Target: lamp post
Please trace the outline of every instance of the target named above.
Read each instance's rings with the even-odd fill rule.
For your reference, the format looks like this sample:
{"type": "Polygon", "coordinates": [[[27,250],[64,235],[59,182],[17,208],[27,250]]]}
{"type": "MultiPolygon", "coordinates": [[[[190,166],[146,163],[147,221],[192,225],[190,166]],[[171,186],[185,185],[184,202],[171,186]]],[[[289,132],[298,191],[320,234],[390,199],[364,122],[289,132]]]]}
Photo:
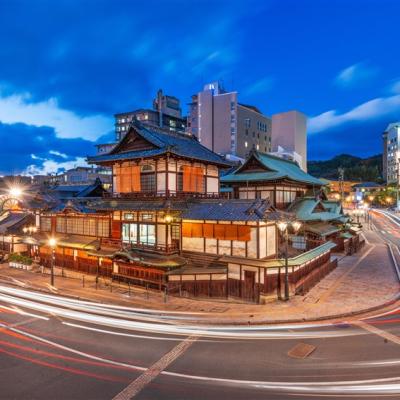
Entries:
{"type": "Polygon", "coordinates": [[[51,258],[51,286],[54,286],[54,271],[55,255],[55,251],[57,244],[57,240],[53,237],[49,239],[48,243],[51,249],[52,249],[51,258]]]}
{"type": "Polygon", "coordinates": [[[289,277],[288,272],[289,274],[288,267],[288,228],[291,226],[295,233],[297,233],[301,226],[301,223],[298,221],[280,221],[277,225],[279,229],[284,237],[285,241],[285,278],[284,285],[285,283],[284,292],[285,290],[284,300],[287,301],[289,300],[289,277]]]}

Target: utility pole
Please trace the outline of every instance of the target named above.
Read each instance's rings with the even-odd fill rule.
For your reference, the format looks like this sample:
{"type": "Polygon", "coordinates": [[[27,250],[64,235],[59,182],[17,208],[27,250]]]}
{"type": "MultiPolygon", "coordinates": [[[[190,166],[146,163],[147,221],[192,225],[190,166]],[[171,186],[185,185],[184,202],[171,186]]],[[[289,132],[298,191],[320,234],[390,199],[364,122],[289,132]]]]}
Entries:
{"type": "Polygon", "coordinates": [[[339,176],[340,193],[341,199],[341,205],[343,209],[344,190],[344,168],[340,167],[338,170],[339,176]]]}

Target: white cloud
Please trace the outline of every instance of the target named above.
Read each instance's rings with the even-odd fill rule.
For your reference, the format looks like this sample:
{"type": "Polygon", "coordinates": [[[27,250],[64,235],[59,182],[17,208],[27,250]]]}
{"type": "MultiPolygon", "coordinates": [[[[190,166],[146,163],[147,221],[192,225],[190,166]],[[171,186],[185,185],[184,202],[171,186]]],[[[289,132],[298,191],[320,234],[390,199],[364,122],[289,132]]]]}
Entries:
{"type": "Polygon", "coordinates": [[[24,123],[28,125],[38,126],[48,126],[54,128],[57,136],[60,138],[83,138],[93,141],[111,129],[113,123],[112,119],[99,115],[88,116],[84,117],[78,115],[71,111],[60,108],[56,98],[51,98],[46,101],[36,103],[28,102],[31,96],[26,93],[2,97],[0,92],[0,121],[7,124],[18,123],[24,123]]]}
{"type": "Polygon", "coordinates": [[[400,94],[393,96],[373,99],[364,103],[344,113],[340,114],[335,110],[331,110],[314,117],[309,118],[308,123],[308,133],[316,133],[351,122],[372,120],[380,117],[392,114],[396,112],[400,112],[400,94]]]}
{"type": "MultiPolygon", "coordinates": [[[[88,166],[84,157],[78,157],[74,159],[76,160],[67,161],[59,163],[53,160],[47,159],[44,160],[41,166],[33,165],[28,166],[23,173],[25,175],[42,175],[53,174],[61,171],[70,169],[74,168],[78,166],[88,166]]],[[[33,159],[41,159],[38,157],[32,156],[33,159]]]]}
{"type": "Polygon", "coordinates": [[[363,63],[356,63],[342,70],[336,77],[335,81],[339,86],[346,87],[351,86],[372,77],[377,72],[375,68],[370,67],[363,63]]]}
{"type": "Polygon", "coordinates": [[[255,94],[262,93],[269,90],[272,86],[275,80],[271,77],[265,77],[261,79],[248,86],[244,93],[247,95],[251,95],[255,94]]]}
{"type": "Polygon", "coordinates": [[[50,150],[49,153],[50,154],[58,156],[62,158],[67,159],[68,157],[65,153],[57,152],[59,151],[50,150]]]}

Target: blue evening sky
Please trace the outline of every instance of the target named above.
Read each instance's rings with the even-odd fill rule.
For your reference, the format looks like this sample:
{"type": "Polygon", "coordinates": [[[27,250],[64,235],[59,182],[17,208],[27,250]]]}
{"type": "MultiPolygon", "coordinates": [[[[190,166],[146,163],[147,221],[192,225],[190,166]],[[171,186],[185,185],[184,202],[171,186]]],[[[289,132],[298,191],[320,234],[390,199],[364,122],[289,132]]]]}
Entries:
{"type": "Polygon", "coordinates": [[[240,102],[257,105],[267,115],[293,109],[301,110],[309,116],[309,159],[325,159],[341,153],[363,156],[381,153],[381,134],[388,123],[400,119],[400,81],[399,30],[400,0],[246,0],[240,1],[168,0],[96,0],[0,0],[0,173],[46,173],[84,163],[85,156],[95,151],[93,144],[110,140],[113,136],[113,114],[141,107],[149,107],[158,88],[181,99],[183,105],[208,82],[221,79],[228,90],[238,90],[240,102]]]}

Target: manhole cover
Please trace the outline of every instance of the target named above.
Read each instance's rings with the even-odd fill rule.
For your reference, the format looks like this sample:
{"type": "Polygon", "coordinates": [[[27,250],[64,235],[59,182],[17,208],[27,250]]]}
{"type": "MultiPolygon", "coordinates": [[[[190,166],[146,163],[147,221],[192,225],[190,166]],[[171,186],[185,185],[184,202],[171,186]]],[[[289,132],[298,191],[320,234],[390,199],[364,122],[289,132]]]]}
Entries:
{"type": "Polygon", "coordinates": [[[293,357],[291,358],[303,359],[309,356],[316,348],[315,346],[304,343],[300,343],[295,346],[288,352],[288,356],[293,357]]]}

